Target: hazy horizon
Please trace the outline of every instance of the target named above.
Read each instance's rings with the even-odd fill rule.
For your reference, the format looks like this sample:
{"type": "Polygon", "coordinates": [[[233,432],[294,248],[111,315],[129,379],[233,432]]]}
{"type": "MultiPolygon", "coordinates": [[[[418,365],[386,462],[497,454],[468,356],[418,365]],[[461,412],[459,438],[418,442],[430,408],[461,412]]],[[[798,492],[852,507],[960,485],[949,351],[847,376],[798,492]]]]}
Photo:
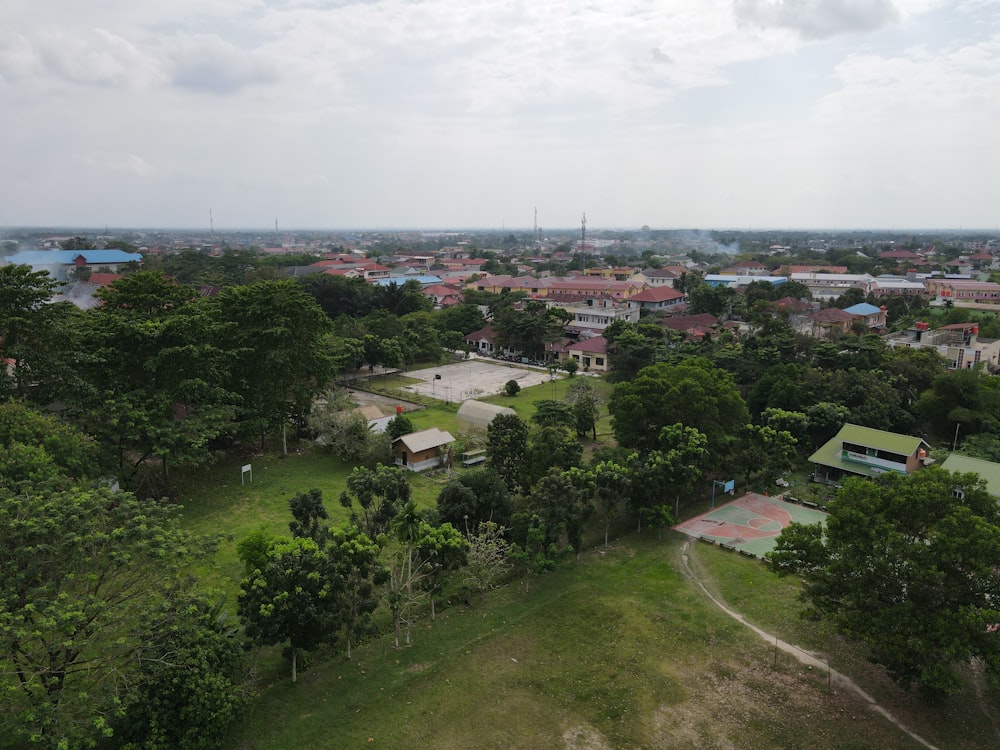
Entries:
{"type": "Polygon", "coordinates": [[[216,231],[269,231],[274,223],[301,231],[400,231],[452,227],[516,231],[537,226],[573,229],[584,210],[593,231],[649,227],[766,228],[901,231],[998,227],[1000,107],[1000,4],[992,0],[613,0],[589,5],[557,0],[513,4],[466,0],[187,0],[163,3],[7,0],[0,37],[0,88],[8,113],[0,146],[0,226],[208,228],[211,210],[216,231]]]}

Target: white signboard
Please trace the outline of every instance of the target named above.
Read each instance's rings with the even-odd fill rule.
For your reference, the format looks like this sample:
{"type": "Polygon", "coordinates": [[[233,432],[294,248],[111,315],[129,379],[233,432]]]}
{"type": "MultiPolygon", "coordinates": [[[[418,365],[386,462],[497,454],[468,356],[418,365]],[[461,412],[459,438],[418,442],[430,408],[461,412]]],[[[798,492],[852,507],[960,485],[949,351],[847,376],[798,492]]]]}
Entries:
{"type": "Polygon", "coordinates": [[[248,474],[251,485],[253,481],[252,472],[252,467],[251,463],[246,465],[242,466],[241,473],[241,484],[245,485],[247,476],[248,474]]]}

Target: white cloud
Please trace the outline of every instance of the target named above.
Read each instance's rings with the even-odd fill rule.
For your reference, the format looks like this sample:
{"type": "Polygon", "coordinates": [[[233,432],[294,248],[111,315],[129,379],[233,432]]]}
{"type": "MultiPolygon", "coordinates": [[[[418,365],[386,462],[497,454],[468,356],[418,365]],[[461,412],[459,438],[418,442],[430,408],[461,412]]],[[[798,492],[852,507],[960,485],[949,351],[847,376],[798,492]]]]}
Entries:
{"type": "Polygon", "coordinates": [[[847,33],[869,32],[900,21],[902,14],[893,0],[734,0],[738,18],[745,23],[767,27],[774,27],[791,29],[807,38],[819,39],[847,33]]]}
{"type": "MultiPolygon", "coordinates": [[[[0,188],[0,223],[85,223],[93,212],[104,222],[192,225],[216,209],[216,226],[293,225],[474,225],[527,222],[536,204],[544,226],[575,224],[584,209],[595,223],[673,225],[851,223],[850,213],[911,216],[912,195],[884,173],[918,162],[927,173],[953,179],[954,167],[925,155],[950,151],[958,137],[962,154],[990,149],[1000,118],[989,95],[1000,88],[994,66],[1000,52],[988,37],[993,8],[967,0],[960,11],[940,0],[765,2],[761,0],[609,0],[585,5],[576,0],[190,0],[153,4],[122,0],[7,0],[0,40],[0,93],[17,116],[6,121],[0,168],[24,179],[0,188]],[[80,185],[93,188],[83,201],[80,185]]],[[[985,198],[971,198],[968,209],[986,216],[985,198]]]]}
{"type": "Polygon", "coordinates": [[[222,94],[231,94],[253,84],[272,83],[278,80],[279,75],[273,62],[256,52],[243,50],[215,35],[200,35],[178,38],[169,45],[167,64],[171,82],[177,86],[202,92],[222,94]]]}

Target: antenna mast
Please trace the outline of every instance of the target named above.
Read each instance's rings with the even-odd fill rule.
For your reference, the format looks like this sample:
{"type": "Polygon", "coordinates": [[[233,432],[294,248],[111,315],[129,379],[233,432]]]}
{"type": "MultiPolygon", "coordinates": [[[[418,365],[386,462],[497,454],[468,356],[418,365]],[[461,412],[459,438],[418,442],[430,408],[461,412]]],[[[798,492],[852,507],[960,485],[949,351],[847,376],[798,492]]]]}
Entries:
{"type": "Polygon", "coordinates": [[[585,254],[586,232],[586,215],[584,211],[581,221],[581,243],[580,247],[581,265],[581,272],[585,272],[585,254]]]}
{"type": "Polygon", "coordinates": [[[210,233],[213,237],[214,235],[214,221],[211,207],[209,211],[210,223],[210,233]]]}

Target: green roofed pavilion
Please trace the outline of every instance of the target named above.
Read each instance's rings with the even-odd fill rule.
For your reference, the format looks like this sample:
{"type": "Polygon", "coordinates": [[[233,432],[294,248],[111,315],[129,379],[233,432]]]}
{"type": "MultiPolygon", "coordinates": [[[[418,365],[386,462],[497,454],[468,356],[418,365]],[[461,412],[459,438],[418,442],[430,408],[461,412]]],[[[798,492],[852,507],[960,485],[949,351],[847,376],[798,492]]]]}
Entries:
{"type": "Polygon", "coordinates": [[[894,433],[846,423],[837,435],[817,450],[810,458],[810,462],[817,465],[816,477],[828,481],[838,481],[844,474],[873,477],[889,472],[910,473],[933,461],[927,457],[929,445],[921,438],[894,433]]]}

